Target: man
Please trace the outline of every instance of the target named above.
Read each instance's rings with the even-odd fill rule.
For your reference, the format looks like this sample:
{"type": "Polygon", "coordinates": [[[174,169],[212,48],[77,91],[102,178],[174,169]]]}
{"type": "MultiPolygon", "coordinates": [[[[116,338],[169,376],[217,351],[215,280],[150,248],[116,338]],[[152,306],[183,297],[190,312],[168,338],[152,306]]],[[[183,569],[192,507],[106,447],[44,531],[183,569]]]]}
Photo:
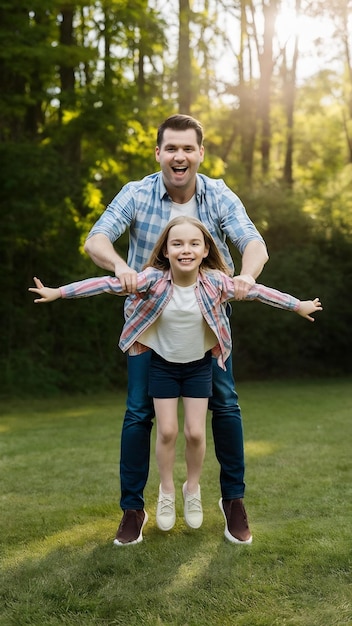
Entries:
{"type": "MultiPolygon", "coordinates": [[[[201,220],[211,233],[229,266],[234,267],[226,242],[227,236],[243,255],[240,275],[236,277],[236,299],[243,299],[268,260],[265,243],[248,216],[241,201],[222,181],[199,174],[198,169],[204,158],[203,129],[199,122],[190,116],[174,115],[163,122],[158,130],[155,155],[161,171],[125,185],[112,201],[90,232],[85,244],[85,250],[97,265],[114,273],[121,281],[127,294],[133,294],[136,288],[136,276],[148,259],[153,246],[167,223],[177,215],[191,215],[201,220]],[[129,247],[127,263],[116,251],[113,243],[129,228],[129,247]]],[[[128,390],[127,407],[122,431],[120,469],[122,519],[113,544],[120,546],[139,543],[143,538],[143,528],[148,518],[144,505],[143,492],[148,477],[150,454],[150,435],[154,414],[152,402],[147,393],[150,350],[141,354],[128,356],[128,390]]],[[[216,455],[221,467],[220,475],[221,495],[219,505],[225,520],[225,536],[230,542],[250,544],[252,539],[243,502],[245,488],[242,419],[232,373],[232,356],[226,361],[226,371],[222,370],[213,358],[213,396],[208,405],[213,414],[212,425],[216,455]]]]}

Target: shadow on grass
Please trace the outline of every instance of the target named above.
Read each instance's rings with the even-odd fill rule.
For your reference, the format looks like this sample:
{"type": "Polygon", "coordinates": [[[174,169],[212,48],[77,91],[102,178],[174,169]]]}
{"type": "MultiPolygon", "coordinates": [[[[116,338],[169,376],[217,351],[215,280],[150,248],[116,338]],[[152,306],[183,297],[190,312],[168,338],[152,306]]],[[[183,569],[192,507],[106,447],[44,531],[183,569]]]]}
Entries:
{"type": "Polygon", "coordinates": [[[98,519],[60,532],[24,546],[3,563],[1,578],[2,613],[1,624],[48,626],[59,624],[90,626],[100,624],[151,625],[202,625],[265,624],[346,624],[352,605],[340,606],[339,622],[333,620],[327,611],[334,613],[331,583],[348,586],[351,575],[351,558],[346,553],[341,542],[337,546],[324,535],[324,524],[317,529],[312,519],[298,522],[283,520],[272,527],[268,523],[257,527],[253,546],[232,546],[222,536],[222,524],[205,524],[197,531],[188,530],[179,520],[171,533],[162,533],[154,525],[146,526],[144,542],[136,546],[116,547],[105,536],[114,536],[111,520],[98,519]],[[306,621],[308,608],[316,613],[315,621],[306,621]]]}
{"type": "MultiPolygon", "coordinates": [[[[76,624],[112,624],[157,623],[159,612],[163,614],[161,623],[177,623],[177,614],[184,616],[186,604],[185,600],[200,577],[204,576],[217,548],[216,544],[204,551],[206,531],[193,532],[184,528],[182,524],[176,525],[172,533],[162,534],[155,526],[146,530],[144,542],[136,546],[116,547],[111,540],[103,542],[102,537],[111,534],[111,522],[96,520],[95,522],[79,525],[23,547],[23,553],[17,552],[3,562],[1,590],[4,623],[46,625],[59,623],[76,624]]],[[[189,603],[190,611],[193,601],[189,603]]]]}

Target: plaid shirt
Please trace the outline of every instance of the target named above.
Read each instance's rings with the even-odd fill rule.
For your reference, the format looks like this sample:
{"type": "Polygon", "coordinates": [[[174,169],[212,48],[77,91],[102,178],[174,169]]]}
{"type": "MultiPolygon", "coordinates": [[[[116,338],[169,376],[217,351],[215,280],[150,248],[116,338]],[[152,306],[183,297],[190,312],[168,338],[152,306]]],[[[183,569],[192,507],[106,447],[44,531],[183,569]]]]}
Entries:
{"type": "MultiPolygon", "coordinates": [[[[145,177],[139,181],[134,181],[125,185],[112,201],[88,234],[88,238],[99,233],[108,237],[114,243],[129,227],[129,246],[127,264],[139,273],[147,262],[159,236],[170,220],[171,208],[171,201],[164,184],[161,171],[145,177]]],[[[230,268],[235,269],[226,241],[226,236],[233,243],[242,255],[247,244],[253,240],[263,240],[256,228],[249,218],[242,203],[236,194],[231,191],[221,179],[213,179],[201,174],[196,175],[196,196],[199,220],[207,227],[230,268]]]]}
{"type": "MultiPolygon", "coordinates": [[[[119,346],[124,352],[128,350],[131,355],[136,355],[149,349],[138,342],[141,333],[148,329],[161,314],[172,297],[173,287],[171,272],[164,272],[150,267],[138,274],[137,291],[132,297],[128,298],[129,305],[125,309],[126,319],[120,338],[119,346]]],[[[213,356],[217,358],[219,366],[225,369],[225,362],[231,352],[232,345],[231,338],[230,323],[224,304],[228,301],[234,299],[234,279],[218,271],[199,272],[195,289],[195,293],[202,315],[217,338],[218,343],[212,350],[213,356]]],[[[60,288],[62,298],[75,298],[93,296],[104,292],[117,295],[123,295],[119,278],[106,276],[83,280],[60,288]]],[[[275,307],[295,311],[299,309],[300,301],[292,296],[256,283],[248,293],[246,300],[257,300],[275,307]]]]}

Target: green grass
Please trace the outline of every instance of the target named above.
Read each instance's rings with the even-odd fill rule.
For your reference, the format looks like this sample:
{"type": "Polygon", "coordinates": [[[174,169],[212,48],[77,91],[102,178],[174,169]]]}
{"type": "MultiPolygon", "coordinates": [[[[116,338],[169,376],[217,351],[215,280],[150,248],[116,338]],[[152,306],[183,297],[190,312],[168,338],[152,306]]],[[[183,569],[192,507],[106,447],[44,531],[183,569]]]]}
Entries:
{"type": "Polygon", "coordinates": [[[146,495],[146,507],[150,516],[141,545],[119,548],[111,544],[120,518],[118,473],[119,441],[124,405],[124,394],[55,399],[4,402],[1,420],[1,532],[0,626],[116,625],[175,626],[341,626],[352,623],[352,478],[351,466],[352,404],[351,379],[313,382],[243,383],[238,386],[244,419],[246,450],[246,505],[254,540],[252,546],[233,546],[223,538],[223,520],[218,505],[219,492],[218,471],[209,424],[207,453],[202,481],[204,524],[197,532],[186,528],[182,518],[181,486],[184,480],[183,437],[179,438],[176,470],[178,519],[175,528],[167,534],[158,530],[154,521],[158,479],[153,455],[146,495]]]}

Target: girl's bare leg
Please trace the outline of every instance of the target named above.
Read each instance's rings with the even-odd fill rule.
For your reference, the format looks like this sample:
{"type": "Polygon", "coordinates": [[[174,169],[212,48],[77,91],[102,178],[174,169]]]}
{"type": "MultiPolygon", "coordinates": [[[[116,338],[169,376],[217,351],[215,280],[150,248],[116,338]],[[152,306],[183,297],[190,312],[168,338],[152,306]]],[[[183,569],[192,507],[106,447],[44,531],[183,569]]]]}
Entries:
{"type": "Polygon", "coordinates": [[[189,494],[197,494],[206,448],[206,418],[208,406],[208,398],[183,398],[184,410],[185,415],[184,422],[184,431],[186,442],[185,456],[187,468],[187,484],[186,489],[189,494]]]}
{"type": "Polygon", "coordinates": [[[154,398],[154,405],[157,424],[156,449],[156,457],[160,478],[161,491],[166,494],[173,494],[175,490],[173,478],[173,472],[175,457],[175,450],[178,431],[178,416],[177,412],[178,402],[178,398],[164,399],[154,398]]]}

